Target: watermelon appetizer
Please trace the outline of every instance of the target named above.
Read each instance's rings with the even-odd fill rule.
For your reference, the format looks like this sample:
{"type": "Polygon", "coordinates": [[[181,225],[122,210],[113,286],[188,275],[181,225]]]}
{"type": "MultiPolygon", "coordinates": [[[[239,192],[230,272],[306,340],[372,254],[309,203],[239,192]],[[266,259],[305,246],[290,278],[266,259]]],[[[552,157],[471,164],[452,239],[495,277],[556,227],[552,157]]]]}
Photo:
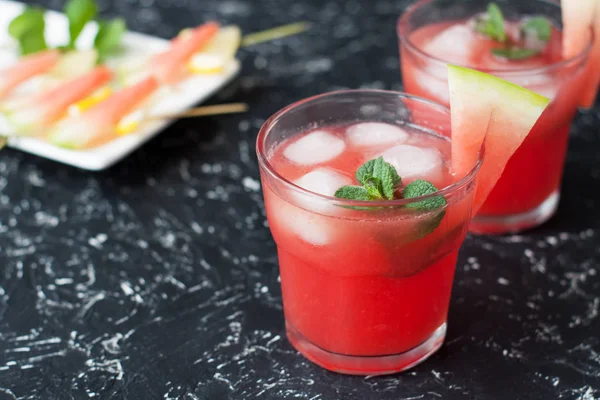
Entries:
{"type": "MultiPolygon", "coordinates": [[[[8,30],[20,55],[12,65],[0,67],[0,121],[3,135],[25,137],[72,150],[92,149],[126,135],[141,132],[156,131],[157,119],[165,118],[171,120],[192,104],[197,95],[192,100],[189,89],[181,96],[182,90],[192,79],[196,88],[204,82],[214,88],[229,79],[237,68],[235,56],[243,41],[241,29],[236,26],[221,26],[218,22],[210,21],[193,28],[185,29],[169,42],[147,37],[150,48],[134,48],[138,35],[128,33],[124,19],[103,20],[97,17],[97,7],[94,0],[68,0],[63,11],[68,27],[64,42],[56,44],[57,36],[46,38],[46,31],[55,33],[56,29],[45,29],[45,21],[50,21],[48,13],[36,7],[27,7],[9,23],[8,30]],[[95,35],[90,39],[78,40],[89,33],[95,35]],[[89,43],[84,49],[82,43],[89,43]]],[[[302,32],[307,29],[307,24],[294,24],[250,35],[253,44],[302,32]]]]}

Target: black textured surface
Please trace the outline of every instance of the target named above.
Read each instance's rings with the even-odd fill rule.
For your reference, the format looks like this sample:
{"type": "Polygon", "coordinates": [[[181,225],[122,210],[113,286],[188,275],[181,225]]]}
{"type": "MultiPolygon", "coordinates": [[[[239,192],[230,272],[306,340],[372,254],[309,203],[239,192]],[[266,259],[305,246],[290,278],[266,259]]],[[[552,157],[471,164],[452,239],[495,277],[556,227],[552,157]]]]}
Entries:
{"type": "MultiPolygon", "coordinates": [[[[459,259],[445,346],[434,357],[406,374],[377,378],[348,377],[326,372],[300,357],[285,340],[275,250],[265,219],[253,146],[259,126],[274,111],[300,98],[341,87],[401,88],[394,23],[407,1],[300,0],[296,2],[223,0],[100,0],[101,7],[107,14],[124,14],[132,29],[166,37],[208,18],[241,25],[246,33],[298,20],[315,21],[311,33],[242,50],[243,76],[211,101],[247,101],[252,107],[248,114],[181,121],[112,169],[101,173],[89,173],[7,149],[0,155],[0,399],[283,399],[449,399],[568,399],[591,400],[600,398],[600,255],[599,140],[600,113],[596,110],[579,116],[573,130],[560,209],[554,220],[527,235],[493,238],[468,237],[459,259]]],[[[63,0],[50,0],[44,4],[60,9],[63,0]]]]}

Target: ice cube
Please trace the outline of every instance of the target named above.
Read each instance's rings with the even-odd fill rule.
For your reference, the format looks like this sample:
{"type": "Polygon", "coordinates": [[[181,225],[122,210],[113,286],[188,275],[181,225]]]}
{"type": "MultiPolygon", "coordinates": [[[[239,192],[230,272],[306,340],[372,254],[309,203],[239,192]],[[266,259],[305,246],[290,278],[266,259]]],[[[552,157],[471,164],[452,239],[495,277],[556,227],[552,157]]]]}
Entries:
{"type": "Polygon", "coordinates": [[[449,89],[447,79],[447,72],[445,67],[443,72],[438,69],[440,68],[433,68],[429,69],[425,69],[421,70],[413,69],[413,77],[416,83],[419,87],[420,91],[425,92],[423,96],[434,100],[443,104],[449,105],[449,89]]]}
{"type": "Polygon", "coordinates": [[[287,208],[280,209],[281,213],[281,217],[284,217],[286,221],[286,228],[293,232],[297,236],[304,241],[314,245],[321,246],[328,244],[335,238],[335,221],[328,221],[327,217],[300,209],[296,207],[291,206],[287,208]]]}
{"type": "MultiPolygon", "coordinates": [[[[294,181],[295,184],[309,191],[323,195],[329,196],[333,196],[340,187],[352,184],[352,179],[335,171],[328,168],[318,168],[304,175],[300,178],[294,181]]],[[[295,193],[295,203],[307,210],[317,212],[330,214],[335,212],[338,207],[329,203],[325,200],[312,198],[308,195],[300,193],[295,193]]]]}
{"type": "Polygon", "coordinates": [[[296,164],[305,165],[310,165],[317,164],[329,161],[340,155],[345,150],[345,144],[344,140],[324,130],[318,130],[305,135],[286,147],[283,153],[285,157],[296,164]]]}
{"type": "Polygon", "coordinates": [[[423,148],[411,145],[401,144],[386,151],[382,155],[385,161],[391,164],[396,170],[404,183],[408,183],[417,179],[424,179],[432,181],[436,181],[440,176],[442,171],[443,161],[441,153],[436,148],[423,148]]]}
{"type": "MultiPolygon", "coordinates": [[[[330,204],[327,200],[317,199],[302,193],[293,193],[292,204],[288,203],[279,208],[279,218],[286,219],[286,228],[306,242],[319,246],[327,244],[335,237],[336,222],[321,214],[331,215],[345,210],[337,206],[330,204]]],[[[326,168],[317,168],[294,181],[295,184],[309,191],[323,195],[332,196],[340,187],[352,184],[352,179],[333,170],[326,168]]]]}
{"type": "Polygon", "coordinates": [[[350,126],[346,131],[347,139],[353,146],[371,146],[395,144],[399,144],[404,142],[409,138],[409,134],[401,128],[390,124],[377,122],[365,122],[350,126]]]}
{"type": "Polygon", "coordinates": [[[309,191],[323,195],[332,196],[340,187],[352,184],[352,180],[348,177],[328,168],[317,168],[294,181],[295,184],[309,191]]]}
{"type": "Polygon", "coordinates": [[[424,45],[423,50],[434,57],[442,60],[446,62],[456,63],[462,65],[467,65],[471,64],[473,56],[477,46],[478,36],[468,24],[462,24],[460,25],[453,25],[441,32],[424,45]]]}

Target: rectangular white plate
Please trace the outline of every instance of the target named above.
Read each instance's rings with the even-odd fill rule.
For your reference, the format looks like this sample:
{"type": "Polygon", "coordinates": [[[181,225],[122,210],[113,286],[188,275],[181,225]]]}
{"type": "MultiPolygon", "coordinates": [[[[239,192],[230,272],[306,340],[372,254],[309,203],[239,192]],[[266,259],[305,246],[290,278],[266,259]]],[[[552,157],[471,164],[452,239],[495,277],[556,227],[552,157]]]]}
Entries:
{"type": "MultiPolygon", "coordinates": [[[[87,150],[72,150],[61,148],[40,140],[24,137],[11,137],[8,146],[49,159],[88,170],[102,170],[114,164],[145,143],[173,122],[165,120],[144,124],[137,132],[121,137],[99,147],[87,150]]],[[[166,91],[162,90],[157,93],[157,98],[152,106],[152,111],[155,115],[183,111],[207,99],[235,77],[241,68],[238,60],[233,60],[221,74],[189,77],[166,91]]],[[[11,20],[22,11],[24,6],[22,3],[0,0],[0,68],[17,60],[17,48],[8,34],[8,26],[11,20]]],[[[164,39],[128,31],[123,38],[123,57],[145,56],[156,53],[167,48],[169,42],[164,39]]],[[[68,38],[68,27],[66,17],[58,12],[48,11],[46,15],[46,36],[50,46],[66,44],[68,38]]],[[[78,47],[89,48],[93,40],[97,27],[93,24],[88,24],[78,40],[78,47]]]]}

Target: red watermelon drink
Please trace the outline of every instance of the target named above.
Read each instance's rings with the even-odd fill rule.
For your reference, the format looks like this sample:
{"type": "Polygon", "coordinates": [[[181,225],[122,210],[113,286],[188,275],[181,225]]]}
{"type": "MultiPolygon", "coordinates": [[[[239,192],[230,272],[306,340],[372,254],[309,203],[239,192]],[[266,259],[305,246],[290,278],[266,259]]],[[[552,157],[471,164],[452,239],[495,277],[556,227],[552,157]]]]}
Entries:
{"type": "MultiPolygon", "coordinates": [[[[258,136],[257,146],[266,210],[271,231],[277,245],[287,334],[294,347],[310,360],[330,370],[343,373],[365,375],[394,373],[412,367],[432,354],[442,345],[457,255],[465,236],[473,208],[480,206],[499,174],[494,165],[505,163],[533,125],[547,103],[540,95],[517,88],[508,94],[515,102],[506,109],[515,117],[514,131],[504,136],[493,122],[470,130],[459,117],[456,123],[450,121],[450,110],[441,105],[400,93],[362,90],[335,92],[300,101],[278,112],[266,122],[258,136]],[[489,124],[488,137],[501,154],[491,158],[489,165],[481,158],[480,147],[489,124]],[[471,153],[464,151],[457,153],[464,161],[454,167],[455,149],[468,142],[480,144],[471,153]],[[486,177],[475,191],[475,178],[480,168],[486,168],[486,177]],[[497,144],[505,140],[502,150],[497,144]],[[463,133],[454,135],[455,128],[463,133]]],[[[499,87],[492,87],[490,101],[481,101],[478,109],[465,112],[470,118],[489,119],[492,108],[507,83],[500,81],[499,87]]],[[[456,91],[480,90],[481,77],[460,70],[455,73],[456,91]]],[[[455,100],[459,107],[455,114],[464,106],[458,93],[455,100]]]]}
{"type": "MultiPolygon", "coordinates": [[[[570,125],[579,104],[592,102],[596,92],[598,70],[590,72],[588,64],[592,50],[591,20],[582,22],[582,15],[594,15],[595,0],[566,0],[563,8],[564,32],[561,23],[561,7],[556,3],[543,0],[520,0],[469,2],[459,1],[421,0],[408,9],[399,22],[402,72],[405,90],[409,93],[449,105],[446,64],[462,65],[492,74],[553,99],[548,109],[507,164],[500,179],[469,228],[478,233],[503,233],[520,231],[541,224],[553,215],[558,205],[561,178],[567,146],[570,125]]],[[[478,102],[476,95],[471,101],[478,102]]]]}

